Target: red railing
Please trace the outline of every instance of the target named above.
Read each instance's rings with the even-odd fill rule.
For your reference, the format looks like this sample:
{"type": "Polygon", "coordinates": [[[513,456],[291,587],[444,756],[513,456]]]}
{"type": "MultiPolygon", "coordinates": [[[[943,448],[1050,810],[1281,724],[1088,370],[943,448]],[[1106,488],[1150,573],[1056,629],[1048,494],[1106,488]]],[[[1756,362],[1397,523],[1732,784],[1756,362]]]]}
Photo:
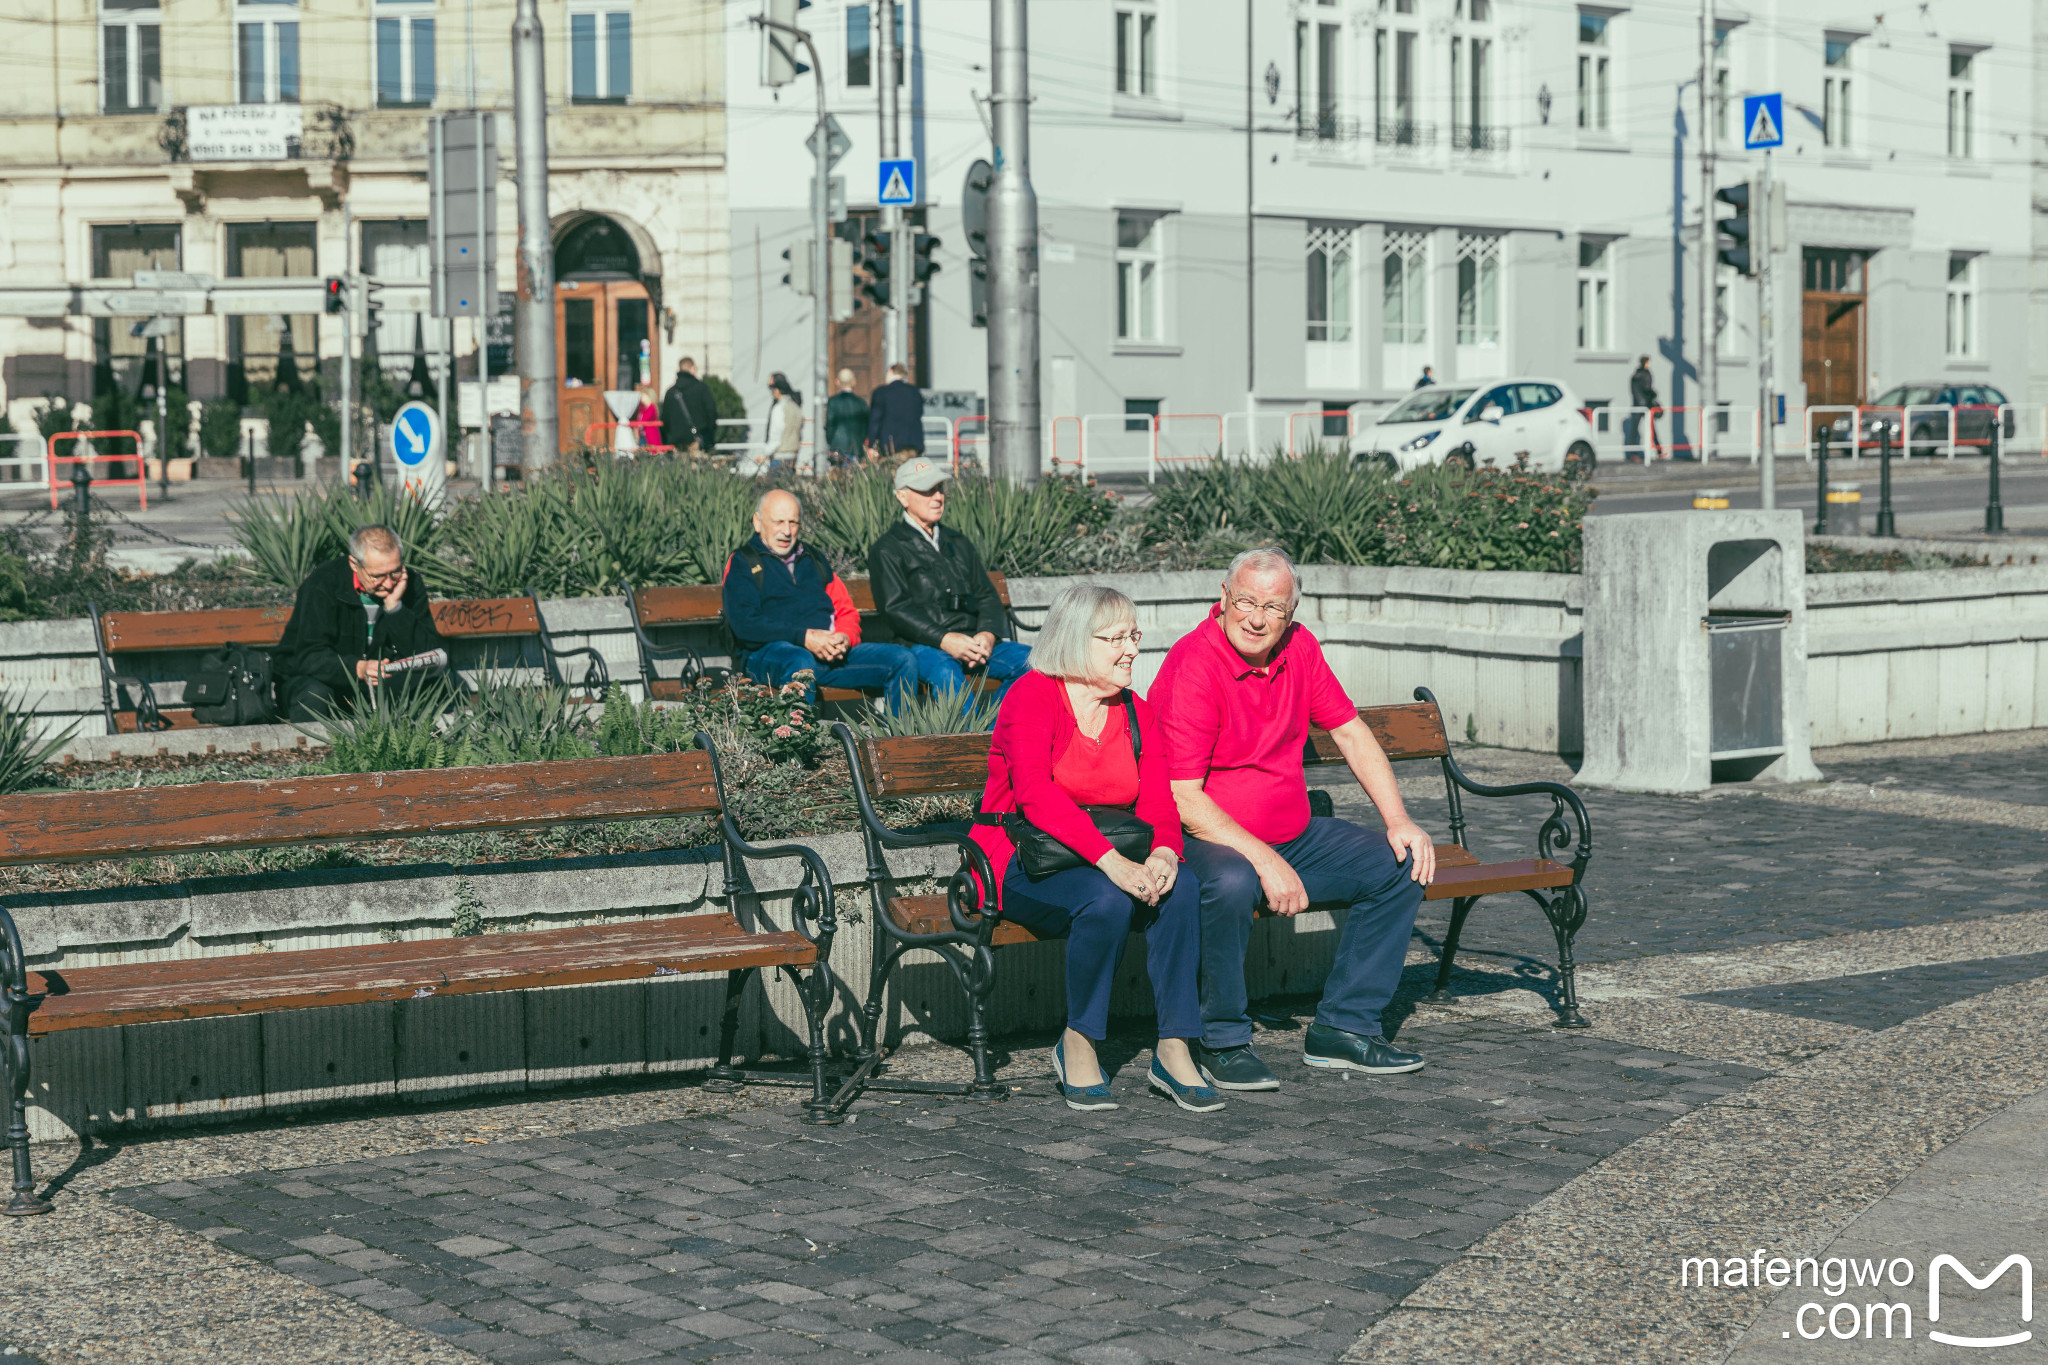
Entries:
{"type": "Polygon", "coordinates": [[[52,511],[56,510],[59,502],[58,466],[116,462],[132,462],[137,470],[134,478],[93,478],[92,483],[103,486],[136,486],[140,493],[142,510],[147,510],[147,483],[144,464],[140,451],[141,436],[139,432],[130,430],[95,430],[57,433],[50,438],[47,471],[52,511]],[[96,451],[82,455],[58,455],[59,443],[66,441],[85,441],[109,438],[127,438],[135,443],[135,452],[128,454],[109,454],[96,451]]]}

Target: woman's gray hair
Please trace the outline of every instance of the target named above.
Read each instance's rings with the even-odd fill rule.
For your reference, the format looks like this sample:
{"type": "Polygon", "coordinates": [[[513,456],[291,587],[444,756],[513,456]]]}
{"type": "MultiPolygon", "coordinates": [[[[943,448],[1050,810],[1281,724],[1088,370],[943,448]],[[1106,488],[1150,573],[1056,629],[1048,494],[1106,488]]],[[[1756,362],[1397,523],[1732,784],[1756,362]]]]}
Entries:
{"type": "Polygon", "coordinates": [[[1054,600],[1039,630],[1028,660],[1030,668],[1060,679],[1083,679],[1091,676],[1091,639],[1115,626],[1136,623],[1136,607],[1131,598],[1116,589],[1085,582],[1067,588],[1054,600]]]}
{"type": "Polygon", "coordinates": [[[1224,581],[1226,593],[1231,589],[1240,571],[1248,568],[1265,573],[1284,568],[1292,583],[1290,605],[1297,605],[1303,592],[1298,568],[1284,550],[1275,545],[1243,551],[1230,562],[1224,581]]]}

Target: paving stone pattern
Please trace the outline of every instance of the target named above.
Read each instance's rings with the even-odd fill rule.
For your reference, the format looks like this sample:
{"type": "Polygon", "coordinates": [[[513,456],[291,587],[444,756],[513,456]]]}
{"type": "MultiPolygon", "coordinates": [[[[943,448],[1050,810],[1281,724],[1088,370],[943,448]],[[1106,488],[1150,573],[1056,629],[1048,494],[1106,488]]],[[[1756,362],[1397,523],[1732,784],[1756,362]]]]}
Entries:
{"type": "Polygon", "coordinates": [[[2048,952],[1922,966],[1782,985],[1693,994],[1686,999],[1845,1024],[1877,1032],[1936,1009],[1995,989],[2048,975],[2048,952]]]}
{"type": "Polygon", "coordinates": [[[1828,779],[2028,805],[2048,806],[2048,749],[2034,748],[2008,751],[1952,755],[1936,759],[1897,757],[1863,761],[1829,762],[1822,769],[1828,779]]]}
{"type": "Polygon", "coordinates": [[[1298,1036],[1272,1035],[1267,1050],[1287,1083],[1277,1094],[1233,1096],[1221,1115],[1188,1115],[1141,1091],[1143,1054],[1107,1052],[1125,1108],[1101,1115],[1069,1112],[1035,1078],[1003,1105],[915,1098],[867,1101],[849,1126],[806,1129],[787,1108],[287,1171],[263,1172],[122,1191],[122,1201],[496,1361],[768,1358],[1114,1365],[1256,1359],[1264,1365],[1333,1360],[1378,1316],[1481,1235],[1611,1152],[1763,1072],[1497,1021],[1457,1021],[1420,1031],[1431,1065],[1414,1076],[1355,1080],[1298,1065],[1298,1036]]]}

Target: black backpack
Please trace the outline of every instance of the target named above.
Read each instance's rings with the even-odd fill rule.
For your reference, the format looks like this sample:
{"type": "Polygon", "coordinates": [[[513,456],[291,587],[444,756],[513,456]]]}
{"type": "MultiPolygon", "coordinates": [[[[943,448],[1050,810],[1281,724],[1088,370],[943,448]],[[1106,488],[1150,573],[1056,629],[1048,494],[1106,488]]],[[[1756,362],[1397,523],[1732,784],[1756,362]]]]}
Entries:
{"type": "Polygon", "coordinates": [[[264,723],[276,719],[272,698],[272,664],[269,652],[244,645],[230,645],[203,655],[199,670],[187,683],[184,696],[198,722],[210,725],[234,726],[264,723]]]}

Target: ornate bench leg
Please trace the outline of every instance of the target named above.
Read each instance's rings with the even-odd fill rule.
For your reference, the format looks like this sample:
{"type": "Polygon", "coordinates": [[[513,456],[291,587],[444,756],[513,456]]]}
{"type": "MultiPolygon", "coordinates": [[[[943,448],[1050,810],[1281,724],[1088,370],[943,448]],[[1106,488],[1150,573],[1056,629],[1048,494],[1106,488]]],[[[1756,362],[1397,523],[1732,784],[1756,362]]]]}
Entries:
{"type": "Polygon", "coordinates": [[[988,1101],[999,1101],[1008,1099],[1008,1090],[994,1078],[989,1053],[990,1034],[987,1023],[987,1006],[995,984],[994,958],[987,948],[976,947],[970,970],[963,975],[970,1008],[969,1045],[974,1059],[975,1073],[972,1089],[973,1096],[988,1101]]]}
{"type": "Polygon", "coordinates": [[[1554,1026],[1561,1028],[1584,1028],[1590,1025],[1580,1013],[1576,993],[1573,947],[1575,935],[1586,919],[1587,906],[1581,887],[1567,886],[1544,904],[1545,912],[1551,923],[1558,946],[1560,983],[1559,1014],[1554,1026]]]}
{"type": "Polygon", "coordinates": [[[1463,897],[1454,900],[1449,925],[1441,947],[1437,976],[1434,988],[1426,998],[1429,1002],[1442,1003],[1450,999],[1447,988],[1452,975],[1455,955],[1467,917],[1479,898],[1463,897]]]}
{"type": "Polygon", "coordinates": [[[13,1176],[12,1197],[3,1211],[9,1216],[25,1216],[48,1213],[54,1207],[49,1200],[36,1197],[31,1161],[26,1113],[30,1076],[29,1043],[25,1028],[27,1008],[9,1000],[10,1027],[8,1035],[0,1043],[6,1051],[0,1070],[5,1075],[8,1106],[7,1142],[12,1154],[13,1176]]]}
{"type": "Polygon", "coordinates": [[[710,1071],[707,1088],[730,1090],[744,1083],[744,1075],[732,1065],[741,999],[747,984],[757,973],[758,968],[744,968],[728,972],[725,1003],[722,1016],[718,1062],[710,1071]]]}

